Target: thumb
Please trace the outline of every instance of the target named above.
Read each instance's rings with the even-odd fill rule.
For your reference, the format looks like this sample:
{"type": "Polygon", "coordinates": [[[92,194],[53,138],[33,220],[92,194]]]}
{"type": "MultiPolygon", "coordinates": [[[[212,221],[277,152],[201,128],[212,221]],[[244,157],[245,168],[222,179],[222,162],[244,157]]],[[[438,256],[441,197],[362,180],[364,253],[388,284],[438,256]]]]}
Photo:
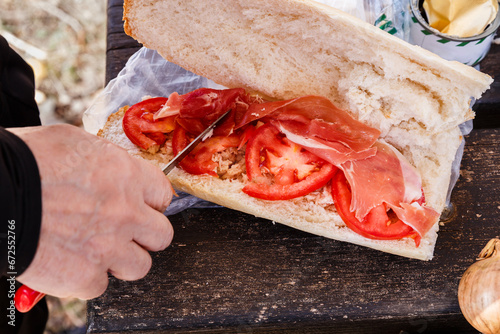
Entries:
{"type": "Polygon", "coordinates": [[[140,161],[142,164],[141,168],[143,177],[142,179],[144,192],[144,199],[145,203],[154,209],[163,213],[167,208],[171,202],[174,191],[170,182],[164,173],[158,168],[146,162],[140,161]]]}

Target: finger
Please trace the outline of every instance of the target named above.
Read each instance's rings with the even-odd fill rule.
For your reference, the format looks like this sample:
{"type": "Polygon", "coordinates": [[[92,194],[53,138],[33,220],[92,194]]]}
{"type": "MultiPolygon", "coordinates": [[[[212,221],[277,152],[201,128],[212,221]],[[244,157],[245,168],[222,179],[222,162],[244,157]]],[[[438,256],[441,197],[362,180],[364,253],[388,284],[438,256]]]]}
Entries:
{"type": "Polygon", "coordinates": [[[136,243],[131,241],[127,243],[122,251],[117,253],[118,255],[113,260],[108,271],[116,278],[129,281],[141,279],[149,272],[152,264],[152,260],[150,254],[136,243]]]}
{"type": "Polygon", "coordinates": [[[96,298],[100,296],[105,292],[107,288],[109,283],[109,279],[107,274],[104,270],[98,274],[97,274],[90,278],[83,280],[88,283],[79,288],[72,290],[68,296],[75,297],[86,300],[92,299],[96,298]]]}
{"type": "Polygon", "coordinates": [[[133,240],[146,249],[150,251],[159,251],[165,249],[172,241],[174,232],[173,228],[168,218],[158,211],[157,211],[146,205],[143,206],[145,207],[141,210],[144,218],[141,219],[139,223],[132,225],[134,226],[133,235],[133,240]]]}
{"type": "Polygon", "coordinates": [[[156,210],[164,212],[170,203],[174,192],[171,184],[163,172],[158,168],[145,162],[141,161],[142,179],[142,184],[144,188],[144,202],[156,210]]]}

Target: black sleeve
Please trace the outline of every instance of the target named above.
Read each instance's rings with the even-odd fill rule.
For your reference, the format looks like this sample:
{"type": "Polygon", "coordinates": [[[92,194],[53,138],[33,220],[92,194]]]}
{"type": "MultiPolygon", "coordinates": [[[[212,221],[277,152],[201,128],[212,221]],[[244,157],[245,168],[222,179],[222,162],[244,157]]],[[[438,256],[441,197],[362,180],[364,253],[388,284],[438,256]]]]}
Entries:
{"type": "Polygon", "coordinates": [[[1,274],[5,275],[10,272],[19,275],[29,266],[36,252],[41,224],[41,183],[37,163],[32,153],[26,144],[19,138],[7,130],[0,128],[0,183],[2,187],[0,194],[0,231],[0,266],[1,274]]]}
{"type": "Polygon", "coordinates": [[[34,97],[34,74],[30,66],[13,50],[9,46],[6,40],[0,35],[0,275],[4,275],[8,272],[15,272],[18,276],[26,269],[33,259],[38,243],[41,221],[41,186],[38,168],[32,153],[26,144],[19,138],[1,127],[19,127],[40,125],[39,112],[34,97]],[[15,265],[10,267],[9,261],[15,265]]]}
{"type": "Polygon", "coordinates": [[[0,125],[6,128],[11,127],[19,127],[40,125],[39,111],[34,97],[35,91],[33,70],[15,51],[11,49],[6,40],[0,35],[0,125]]]}

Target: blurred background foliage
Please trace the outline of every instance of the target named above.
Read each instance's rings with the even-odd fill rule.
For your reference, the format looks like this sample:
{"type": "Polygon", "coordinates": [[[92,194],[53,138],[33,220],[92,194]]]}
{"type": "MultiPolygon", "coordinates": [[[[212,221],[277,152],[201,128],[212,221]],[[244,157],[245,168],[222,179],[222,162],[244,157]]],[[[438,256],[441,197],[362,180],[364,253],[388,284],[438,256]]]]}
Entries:
{"type": "Polygon", "coordinates": [[[0,32],[7,40],[35,69],[37,90],[37,98],[41,111],[42,122],[46,124],[61,122],[81,125],[81,115],[96,94],[104,86],[106,34],[106,0],[1,0],[0,5],[0,32]]]}

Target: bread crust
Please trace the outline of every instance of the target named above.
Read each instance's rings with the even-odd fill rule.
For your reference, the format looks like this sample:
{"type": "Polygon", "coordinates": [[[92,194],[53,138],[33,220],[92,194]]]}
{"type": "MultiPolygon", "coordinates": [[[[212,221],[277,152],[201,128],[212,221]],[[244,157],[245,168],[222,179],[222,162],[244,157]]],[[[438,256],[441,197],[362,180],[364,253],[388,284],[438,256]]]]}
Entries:
{"type": "MultiPolygon", "coordinates": [[[[460,63],[447,61],[419,47],[411,45],[363,21],[328,6],[305,0],[222,0],[218,1],[198,0],[181,1],[167,0],[150,1],[140,0],[124,0],[124,31],[149,48],[157,50],[164,58],[190,71],[230,88],[240,87],[272,99],[288,99],[306,95],[321,95],[327,97],[337,106],[348,111],[357,119],[381,131],[381,138],[396,147],[421,174],[428,205],[441,212],[444,208],[453,160],[463,138],[458,125],[474,117],[470,107],[470,97],[479,98],[492,82],[490,77],[460,63]]],[[[168,175],[175,188],[210,201],[312,233],[377,249],[393,254],[425,260],[431,260],[437,236],[438,221],[423,239],[418,249],[412,240],[383,241],[366,239],[349,230],[332,208],[326,210],[320,206],[304,205],[303,201],[264,201],[250,197],[240,191],[242,186],[239,182],[187,174],[178,168],[168,175]]],[[[120,126],[116,123],[120,117],[116,115],[108,121],[100,135],[126,148],[130,154],[147,160],[161,168],[170,158],[161,153],[153,156],[127,144],[120,126]]]]}
{"type": "Polygon", "coordinates": [[[345,13],[313,1],[269,0],[244,1],[240,0],[223,0],[214,2],[205,0],[178,1],[166,0],[158,1],[126,0],[124,8],[124,26],[126,32],[147,47],[156,50],[166,59],[192,72],[230,88],[240,87],[279,100],[306,95],[322,95],[333,101],[342,109],[350,110],[359,118],[384,131],[403,122],[415,132],[438,132],[452,128],[473,117],[469,104],[471,97],[479,98],[492,81],[490,77],[458,62],[447,61],[424,49],[409,44],[371,25],[345,13]],[[157,13],[152,21],[149,13],[157,13]]]}

